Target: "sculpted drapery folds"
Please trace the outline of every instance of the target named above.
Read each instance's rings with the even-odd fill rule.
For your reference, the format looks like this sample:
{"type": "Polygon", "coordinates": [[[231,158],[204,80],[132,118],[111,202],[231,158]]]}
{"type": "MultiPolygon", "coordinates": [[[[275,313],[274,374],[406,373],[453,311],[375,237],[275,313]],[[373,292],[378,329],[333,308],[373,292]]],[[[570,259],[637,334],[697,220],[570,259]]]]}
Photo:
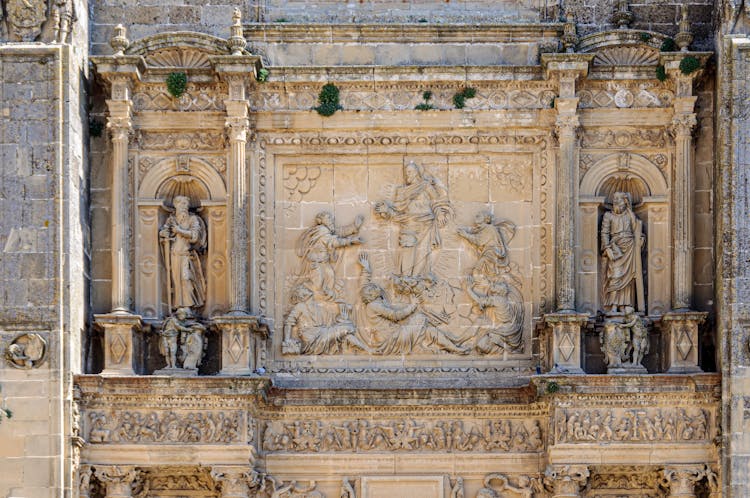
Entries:
{"type": "Polygon", "coordinates": [[[193,370],[199,366],[203,356],[205,341],[205,326],[188,318],[189,308],[179,308],[174,314],[165,320],[160,333],[159,351],[166,359],[168,369],[181,368],[177,365],[179,359],[182,363],[182,368],[193,370]]]}
{"type": "Polygon", "coordinates": [[[463,345],[465,340],[439,328],[438,324],[448,322],[448,316],[437,316],[428,310],[423,310],[419,302],[400,304],[391,303],[382,287],[371,280],[372,272],[367,254],[361,254],[359,260],[362,270],[360,289],[360,296],[363,303],[366,320],[373,334],[377,345],[375,351],[380,354],[409,354],[416,351],[446,352],[460,354],[468,354],[470,349],[463,345]]]}
{"type": "Polygon", "coordinates": [[[627,305],[639,311],[645,311],[644,294],[644,286],[641,259],[641,252],[644,246],[643,224],[633,212],[629,195],[623,192],[615,192],[612,198],[613,205],[612,210],[604,214],[601,226],[601,244],[603,255],[606,261],[606,271],[603,292],[603,303],[607,312],[617,312],[627,305]]]}
{"type": "Polygon", "coordinates": [[[364,242],[358,234],[364,220],[363,216],[357,216],[353,224],[337,228],[333,214],[324,210],[316,215],[313,226],[306,230],[299,239],[297,254],[302,260],[302,267],[299,275],[299,279],[309,279],[314,292],[321,293],[324,298],[333,299],[337,297],[340,285],[337,283],[333,265],[338,261],[338,249],[364,242]]]}
{"type": "Polygon", "coordinates": [[[411,162],[404,166],[404,176],[405,184],[396,187],[392,200],[377,201],[373,209],[381,218],[391,220],[400,226],[396,266],[397,277],[425,275],[432,272],[432,252],[442,246],[440,231],[455,214],[448,198],[447,190],[437,178],[426,173],[421,165],[411,162]]]}
{"type": "Polygon", "coordinates": [[[203,306],[206,298],[206,283],[200,258],[200,253],[206,250],[207,244],[207,232],[204,221],[198,216],[189,212],[190,199],[183,196],[176,196],[173,200],[175,212],[169,216],[167,220],[160,230],[159,234],[168,275],[168,295],[170,312],[179,308],[187,308],[195,310],[203,306]]]}

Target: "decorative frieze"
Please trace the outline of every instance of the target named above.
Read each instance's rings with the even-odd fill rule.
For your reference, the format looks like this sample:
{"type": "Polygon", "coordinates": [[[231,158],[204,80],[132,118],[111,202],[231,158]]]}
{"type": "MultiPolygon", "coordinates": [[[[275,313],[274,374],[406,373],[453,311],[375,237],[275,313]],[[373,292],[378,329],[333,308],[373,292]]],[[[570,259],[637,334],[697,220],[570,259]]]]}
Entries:
{"type": "Polygon", "coordinates": [[[487,420],[479,422],[450,419],[434,421],[411,419],[402,419],[394,421],[354,419],[336,421],[310,420],[282,421],[270,421],[266,423],[262,438],[262,450],[266,452],[287,452],[302,453],[411,451],[438,452],[535,453],[544,449],[542,426],[538,420],[526,421],[514,419],[487,420]]]}

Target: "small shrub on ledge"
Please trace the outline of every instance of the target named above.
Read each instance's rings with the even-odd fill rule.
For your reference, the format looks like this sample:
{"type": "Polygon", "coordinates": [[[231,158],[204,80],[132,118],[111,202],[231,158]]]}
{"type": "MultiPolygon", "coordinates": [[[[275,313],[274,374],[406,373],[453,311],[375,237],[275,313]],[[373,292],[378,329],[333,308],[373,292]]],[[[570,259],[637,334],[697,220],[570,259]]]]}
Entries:
{"type": "Polygon", "coordinates": [[[261,68],[258,72],[256,79],[259,82],[266,82],[270,74],[269,70],[265,68],[261,68]]]}
{"type": "Polygon", "coordinates": [[[460,109],[464,108],[467,99],[475,98],[476,94],[476,90],[472,87],[465,87],[464,89],[456,93],[453,97],[453,103],[456,109],[460,109]]]}
{"type": "Polygon", "coordinates": [[[333,115],[338,110],[343,109],[340,105],[339,98],[340,91],[334,84],[328,83],[321,88],[318,98],[319,105],[314,108],[321,116],[327,117],[333,115]]]}
{"type": "Polygon", "coordinates": [[[677,50],[677,46],[673,38],[666,38],[663,42],[660,49],[661,52],[673,52],[677,50]]]}
{"type": "Polygon", "coordinates": [[[167,77],[166,82],[167,88],[167,92],[175,98],[179,98],[185,93],[187,86],[187,77],[186,73],[182,72],[171,72],[167,77]]]}
{"type": "Polygon", "coordinates": [[[660,81],[662,82],[666,80],[668,76],[667,75],[664,65],[658,65],[656,68],[656,78],[660,81]]]}
{"type": "Polygon", "coordinates": [[[424,111],[434,109],[433,105],[429,103],[432,97],[432,92],[428,90],[422,93],[423,102],[419,104],[415,107],[415,110],[419,110],[424,111]]]}
{"type": "Polygon", "coordinates": [[[698,70],[701,66],[700,61],[696,57],[692,56],[686,56],[680,61],[679,68],[684,75],[688,75],[698,70]]]}

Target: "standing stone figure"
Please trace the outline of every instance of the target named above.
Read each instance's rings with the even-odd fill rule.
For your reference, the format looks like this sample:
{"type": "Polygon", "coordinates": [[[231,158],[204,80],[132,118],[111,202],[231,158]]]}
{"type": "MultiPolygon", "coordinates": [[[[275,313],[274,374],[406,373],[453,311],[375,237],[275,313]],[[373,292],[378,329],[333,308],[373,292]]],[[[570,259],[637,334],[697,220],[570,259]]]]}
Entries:
{"type": "Polygon", "coordinates": [[[601,346],[609,369],[609,373],[622,373],[618,370],[627,371],[645,371],[645,367],[641,364],[645,356],[649,351],[649,344],[647,320],[638,315],[632,307],[625,306],[622,315],[612,315],[605,320],[600,335],[601,346]]]}
{"type": "Polygon", "coordinates": [[[353,224],[337,228],[333,214],[326,210],[317,214],[314,221],[314,225],[306,230],[299,239],[297,250],[297,255],[303,259],[302,267],[299,275],[300,279],[309,278],[315,291],[319,291],[326,299],[335,299],[337,292],[337,284],[333,266],[338,259],[338,249],[364,242],[358,233],[365,219],[361,216],[357,216],[353,224]]]}
{"type": "Polygon", "coordinates": [[[448,198],[447,191],[437,178],[424,172],[423,168],[411,161],[403,169],[405,184],[396,187],[392,200],[378,201],[374,207],[375,213],[385,220],[391,220],[400,226],[396,266],[397,277],[425,275],[432,271],[432,252],[442,246],[440,231],[455,214],[448,198]]]}
{"type": "Polygon", "coordinates": [[[206,283],[199,255],[207,248],[207,231],[203,220],[198,216],[189,212],[189,198],[182,196],[176,196],[173,201],[175,213],[170,215],[166,222],[161,228],[159,234],[168,276],[167,280],[169,307],[170,312],[179,308],[189,308],[194,310],[203,306],[206,298],[206,283]]]}
{"type": "Polygon", "coordinates": [[[475,222],[473,226],[457,228],[457,234],[474,246],[478,254],[478,258],[472,270],[472,275],[474,279],[485,277],[490,278],[500,275],[503,268],[508,266],[507,244],[514,236],[516,226],[508,220],[498,220],[488,211],[481,211],[475,215],[475,222]]]}
{"type": "Polygon", "coordinates": [[[644,287],[641,258],[641,252],[644,246],[644,239],[642,222],[634,215],[628,193],[616,192],[612,196],[613,204],[612,210],[604,214],[601,227],[601,243],[603,255],[606,261],[606,270],[603,291],[603,304],[607,312],[616,313],[626,306],[630,306],[639,311],[645,311],[644,298],[644,287]]]}

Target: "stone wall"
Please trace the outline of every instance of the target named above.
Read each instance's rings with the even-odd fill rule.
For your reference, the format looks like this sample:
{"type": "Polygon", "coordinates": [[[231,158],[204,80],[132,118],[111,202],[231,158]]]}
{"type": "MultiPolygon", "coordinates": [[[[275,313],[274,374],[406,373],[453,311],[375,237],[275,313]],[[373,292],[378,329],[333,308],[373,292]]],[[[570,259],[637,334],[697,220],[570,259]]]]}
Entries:
{"type": "Polygon", "coordinates": [[[81,337],[85,334],[88,291],[88,218],[86,210],[88,185],[87,132],[87,56],[88,25],[86,3],[77,1],[68,4],[82,19],[78,18],[63,44],[0,43],[0,162],[1,168],[0,217],[0,348],[13,357],[0,363],[0,404],[11,412],[11,418],[0,422],[0,496],[55,497],[70,493],[75,455],[73,443],[72,374],[82,372],[81,337]],[[29,362],[17,359],[25,355],[29,362]]]}

